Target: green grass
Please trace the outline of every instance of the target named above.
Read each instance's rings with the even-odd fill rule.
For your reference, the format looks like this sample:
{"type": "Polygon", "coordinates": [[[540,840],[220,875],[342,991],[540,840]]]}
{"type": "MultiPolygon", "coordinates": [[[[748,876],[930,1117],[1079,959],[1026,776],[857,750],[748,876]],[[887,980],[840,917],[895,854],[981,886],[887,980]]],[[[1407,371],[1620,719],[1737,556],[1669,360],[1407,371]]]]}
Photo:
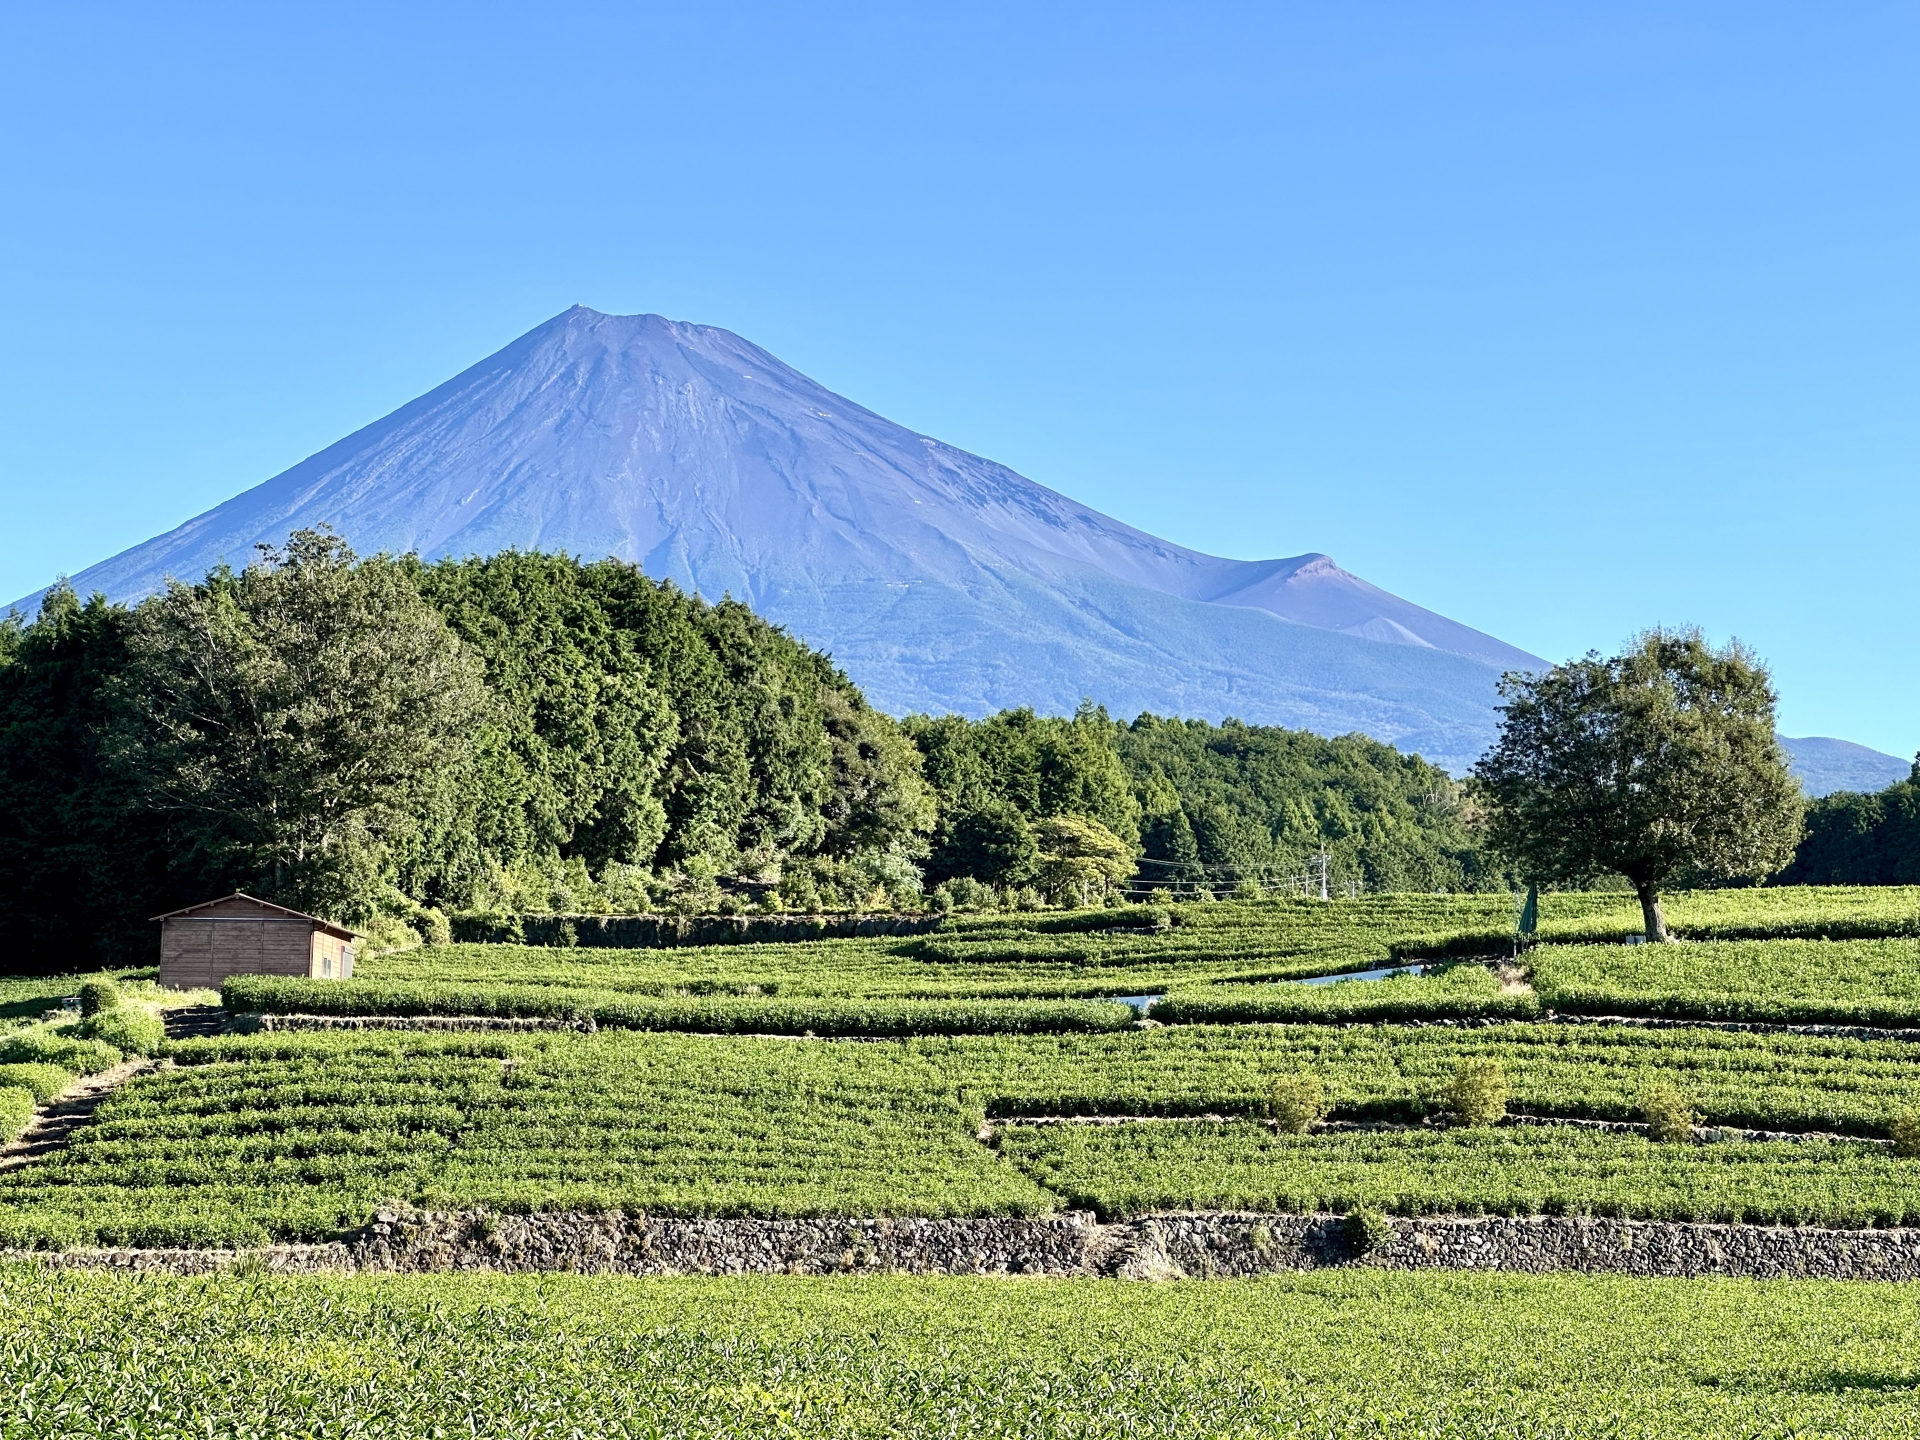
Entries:
{"type": "Polygon", "coordinates": [[[1902,1027],[1920,1026],[1920,940],[1798,940],[1699,942],[1654,946],[1542,946],[1528,954],[1533,983],[1542,1004],[1563,1012],[1664,1016],[1675,1018],[1902,1027]]]}
{"type": "Polygon", "coordinates": [[[1920,1160],[1892,1156],[1888,1148],[1855,1141],[1657,1144],[1637,1135],[1569,1127],[1526,1126],[1438,1131],[1335,1131],[1304,1136],[1282,1135],[1252,1122],[1147,1121],[1116,1125],[1009,1126],[999,1145],[1014,1166],[1073,1205],[1111,1218],[1158,1210],[1203,1209],[1338,1213],[1362,1207],[1403,1214],[1567,1214],[1724,1223],[1805,1224],[1853,1228],[1920,1224],[1920,1160]]]}
{"type": "Polygon", "coordinates": [[[1343,1272],[1165,1287],[1094,1281],[768,1277],[656,1280],[478,1276],[182,1279],[40,1272],[0,1268],[0,1436],[168,1440],[455,1436],[526,1440],[807,1436],[840,1440],[1187,1440],[1270,1437],[1358,1440],[1676,1440],[1680,1437],[1868,1437],[1913,1435],[1920,1370],[1920,1290],[1900,1285],[1343,1272]]]}

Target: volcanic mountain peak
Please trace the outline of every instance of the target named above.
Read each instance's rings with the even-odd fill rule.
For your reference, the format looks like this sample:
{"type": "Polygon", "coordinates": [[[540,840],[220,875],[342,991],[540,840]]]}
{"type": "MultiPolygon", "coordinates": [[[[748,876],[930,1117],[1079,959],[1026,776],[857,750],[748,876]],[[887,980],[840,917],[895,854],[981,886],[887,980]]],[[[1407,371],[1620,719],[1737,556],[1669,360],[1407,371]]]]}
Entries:
{"type": "Polygon", "coordinates": [[[825,388],[731,331],[648,315],[613,316],[577,305],[398,410],[207,513],[74,577],[76,588],[131,599],[224,561],[237,564],[294,528],[329,523],[363,552],[416,550],[429,557],[533,547],[624,558],[713,598],[729,592],[826,650],[885,708],[981,711],[1019,703],[1066,711],[1088,696],[1125,715],[1144,710],[1371,733],[1460,766],[1491,736],[1497,671],[1540,666],[1538,658],[1374,587],[1318,553],[1254,562],[1210,556],[1152,536],[984,459],[898,425],[825,388]]]}

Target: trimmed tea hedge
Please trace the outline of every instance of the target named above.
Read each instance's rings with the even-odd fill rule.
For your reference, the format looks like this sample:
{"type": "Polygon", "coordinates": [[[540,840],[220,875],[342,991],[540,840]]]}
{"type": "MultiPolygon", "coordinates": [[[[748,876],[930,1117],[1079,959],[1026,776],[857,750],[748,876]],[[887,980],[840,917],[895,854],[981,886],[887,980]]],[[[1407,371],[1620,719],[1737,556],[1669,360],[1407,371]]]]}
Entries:
{"type": "Polygon", "coordinates": [[[350,1016],[473,1016],[575,1020],[603,1028],[714,1033],[882,1037],[1111,1031],[1131,1027],[1137,1015],[1128,1005],[1099,1001],[897,1000],[820,997],[702,996],[663,998],[541,987],[404,984],[361,981],[325,981],[269,976],[235,976],[226,981],[222,996],[229,1012],[350,1016]]]}

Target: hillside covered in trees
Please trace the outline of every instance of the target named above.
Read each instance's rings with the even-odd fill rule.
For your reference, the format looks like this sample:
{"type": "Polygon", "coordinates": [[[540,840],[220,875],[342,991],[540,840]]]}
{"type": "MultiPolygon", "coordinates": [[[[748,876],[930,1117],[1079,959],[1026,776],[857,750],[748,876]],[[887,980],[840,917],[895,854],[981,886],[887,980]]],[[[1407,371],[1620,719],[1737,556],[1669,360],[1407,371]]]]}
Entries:
{"type": "Polygon", "coordinates": [[[1913,774],[1881,791],[1868,793],[1838,792],[1810,802],[1806,815],[1806,830],[1793,864],[1779,877],[1782,884],[1904,885],[1920,883],[1920,760],[1916,760],[1913,774]]]}
{"type": "Polygon", "coordinates": [[[1162,888],[1185,894],[1316,883],[1323,867],[1333,888],[1463,889],[1492,884],[1468,830],[1459,787],[1438,768],[1363,738],[1154,718],[1120,722],[1089,706],[1069,719],[1011,710],[985,719],[884,715],[825,658],[733,601],[709,603],[620,563],[523,552],[425,565],[413,557],[357,559],[337,536],[307,531],[256,562],[126,607],[56,589],[35,618],[0,624],[0,917],[16,964],[144,957],[154,913],[236,888],[369,927],[436,933],[450,912],[607,912],[1031,906],[1162,888]]]}

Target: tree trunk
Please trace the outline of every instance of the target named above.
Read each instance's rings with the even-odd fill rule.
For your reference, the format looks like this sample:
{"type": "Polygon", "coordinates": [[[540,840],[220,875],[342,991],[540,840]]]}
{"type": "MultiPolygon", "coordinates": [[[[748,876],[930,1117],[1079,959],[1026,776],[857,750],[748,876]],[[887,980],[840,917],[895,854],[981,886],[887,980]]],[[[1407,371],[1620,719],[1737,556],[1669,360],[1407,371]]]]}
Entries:
{"type": "Polygon", "coordinates": [[[1635,886],[1643,909],[1646,943],[1667,943],[1671,938],[1667,930],[1657,888],[1651,882],[1635,886]]]}

